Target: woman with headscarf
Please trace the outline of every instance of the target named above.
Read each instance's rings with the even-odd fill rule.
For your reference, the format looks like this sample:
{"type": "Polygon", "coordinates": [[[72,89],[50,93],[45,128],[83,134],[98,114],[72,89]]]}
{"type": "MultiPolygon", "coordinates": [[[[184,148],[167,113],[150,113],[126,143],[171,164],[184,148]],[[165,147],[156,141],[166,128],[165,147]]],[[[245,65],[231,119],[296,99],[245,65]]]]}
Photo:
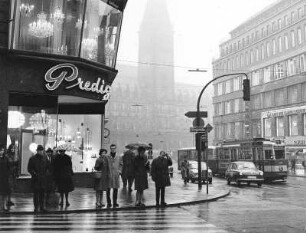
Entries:
{"type": "Polygon", "coordinates": [[[95,180],[94,188],[96,192],[96,207],[98,208],[106,206],[102,203],[103,197],[103,191],[107,191],[109,188],[109,167],[107,155],[107,150],[105,149],[100,149],[99,154],[100,155],[98,159],[96,160],[94,169],[97,171],[101,172],[101,178],[95,180]]]}

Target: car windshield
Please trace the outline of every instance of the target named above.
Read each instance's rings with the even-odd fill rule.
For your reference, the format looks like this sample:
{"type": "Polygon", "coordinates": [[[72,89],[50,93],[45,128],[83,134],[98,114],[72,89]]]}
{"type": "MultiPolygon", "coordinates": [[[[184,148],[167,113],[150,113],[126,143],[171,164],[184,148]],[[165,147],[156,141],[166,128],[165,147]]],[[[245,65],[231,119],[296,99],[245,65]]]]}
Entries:
{"type": "Polygon", "coordinates": [[[238,163],[237,165],[239,170],[240,169],[255,169],[256,168],[254,164],[255,163],[250,162],[247,162],[243,163],[238,163]]]}
{"type": "MultiPolygon", "coordinates": [[[[198,163],[197,162],[195,163],[190,163],[189,168],[192,169],[198,169],[198,163]]],[[[206,170],[206,163],[205,162],[201,162],[201,168],[202,170],[206,170]]]]}

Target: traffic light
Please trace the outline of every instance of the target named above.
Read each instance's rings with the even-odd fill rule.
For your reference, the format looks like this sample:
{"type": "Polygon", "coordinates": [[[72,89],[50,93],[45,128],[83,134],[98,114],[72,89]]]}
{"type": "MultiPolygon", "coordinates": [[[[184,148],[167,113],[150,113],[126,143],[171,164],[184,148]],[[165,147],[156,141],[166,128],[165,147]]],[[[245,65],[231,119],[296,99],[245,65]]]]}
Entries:
{"type": "Polygon", "coordinates": [[[246,101],[250,101],[250,80],[248,79],[244,79],[243,82],[243,100],[246,101]]]}

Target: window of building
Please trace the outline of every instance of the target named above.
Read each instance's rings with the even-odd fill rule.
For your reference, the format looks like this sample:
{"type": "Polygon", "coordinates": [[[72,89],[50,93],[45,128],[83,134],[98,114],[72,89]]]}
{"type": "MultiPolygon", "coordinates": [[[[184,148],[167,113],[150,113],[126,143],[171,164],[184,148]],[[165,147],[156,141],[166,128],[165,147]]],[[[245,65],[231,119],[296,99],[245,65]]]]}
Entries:
{"type": "Polygon", "coordinates": [[[274,65],[274,75],[275,79],[280,79],[285,77],[285,63],[283,62],[281,62],[274,65]]]}
{"type": "Polygon", "coordinates": [[[284,37],[285,49],[288,50],[289,48],[289,43],[288,36],[286,33],[284,37]]]}
{"type": "Polygon", "coordinates": [[[281,29],[282,27],[282,20],[280,19],[278,19],[278,29],[281,29]]]}
{"type": "Polygon", "coordinates": [[[217,91],[218,89],[217,95],[219,96],[223,94],[223,83],[221,82],[222,83],[218,83],[217,86],[217,91]]]}
{"type": "Polygon", "coordinates": [[[254,60],[254,52],[252,49],[250,52],[250,64],[253,64],[254,60]]]}
{"type": "Polygon", "coordinates": [[[231,114],[232,113],[231,106],[231,101],[229,100],[230,101],[226,101],[225,104],[225,114],[231,114]]]}
{"type": "Polygon", "coordinates": [[[276,135],[277,137],[281,137],[284,136],[284,117],[276,117],[276,135]]]}
{"type": "Polygon", "coordinates": [[[240,39],[237,43],[238,50],[241,48],[240,39]]]}
{"type": "Polygon", "coordinates": [[[276,22],[274,20],[272,23],[272,30],[273,32],[276,31],[276,22]]]}
{"type": "Polygon", "coordinates": [[[302,8],[298,8],[298,16],[299,20],[303,15],[302,12],[302,8]]]}
{"type": "Polygon", "coordinates": [[[248,65],[249,65],[249,56],[247,51],[245,54],[245,64],[248,65]]]}
{"type": "Polygon", "coordinates": [[[252,132],[253,130],[253,137],[256,138],[261,137],[261,125],[260,121],[254,121],[252,125],[253,125],[252,132]]]}
{"type": "Polygon", "coordinates": [[[252,86],[255,86],[260,84],[260,79],[259,78],[260,74],[259,76],[259,71],[256,71],[252,72],[252,79],[251,80],[252,86]]]}
{"type": "Polygon", "coordinates": [[[267,25],[266,28],[266,35],[269,35],[270,31],[270,25],[267,25]]]}
{"type": "Polygon", "coordinates": [[[297,32],[297,36],[298,44],[300,45],[302,42],[302,32],[301,28],[298,28],[297,32]]]}
{"type": "Polygon", "coordinates": [[[242,123],[240,122],[236,122],[234,123],[235,133],[235,139],[240,139],[242,136],[242,132],[241,134],[242,130],[242,123]]]}
{"type": "Polygon", "coordinates": [[[276,53],[276,41],[274,38],[272,41],[272,55],[275,55],[276,53]]]}
{"type": "Polygon", "coordinates": [[[306,42],[306,24],[304,24],[304,39],[306,42]]]}
{"type": "Polygon", "coordinates": [[[261,109],[261,95],[259,94],[251,96],[253,97],[252,100],[252,105],[253,109],[261,109]]]}
{"type": "Polygon", "coordinates": [[[232,123],[228,123],[226,129],[227,127],[227,131],[226,138],[232,138],[232,133],[234,128],[234,124],[232,123]]]}
{"type": "Polygon", "coordinates": [[[227,80],[225,83],[225,93],[230,93],[231,91],[231,80],[227,80]]]}
{"type": "Polygon", "coordinates": [[[266,44],[266,49],[267,59],[270,55],[270,44],[268,41],[266,44]]]}
{"type": "Polygon", "coordinates": [[[270,82],[271,81],[272,71],[271,73],[271,68],[269,65],[267,68],[266,66],[263,70],[263,77],[264,83],[270,82]]]}
{"type": "Polygon", "coordinates": [[[261,59],[263,60],[265,57],[265,49],[264,45],[261,45],[261,59]]]}
{"type": "Polygon", "coordinates": [[[259,48],[256,48],[255,58],[257,62],[258,60],[259,62],[259,48]]]}
{"type": "Polygon", "coordinates": [[[220,102],[222,103],[218,103],[217,108],[218,106],[218,111],[219,115],[224,115],[224,102],[220,102]]]}
{"type": "Polygon", "coordinates": [[[243,67],[244,65],[244,61],[243,54],[241,54],[240,57],[240,67],[243,67]]]}
{"type": "Polygon", "coordinates": [[[295,11],[291,12],[291,22],[292,24],[295,20],[295,12],[293,12],[295,11]]]}
{"type": "Polygon", "coordinates": [[[287,26],[289,24],[289,20],[287,15],[285,15],[284,18],[284,26],[287,26]]]}
{"type": "Polygon", "coordinates": [[[298,71],[298,64],[297,59],[289,59],[287,62],[288,77],[289,76],[295,75],[298,71]]]}
{"type": "Polygon", "coordinates": [[[285,101],[285,93],[283,88],[275,90],[274,95],[274,101],[276,106],[278,106],[286,104],[285,101]]]}
{"type": "Polygon", "coordinates": [[[295,32],[293,31],[291,31],[291,46],[294,47],[295,47],[296,42],[295,41],[295,32]]]}
{"type": "Polygon", "coordinates": [[[234,102],[234,113],[236,113],[240,112],[240,99],[235,99],[234,102]]]}
{"type": "Polygon", "coordinates": [[[273,105],[272,98],[272,93],[270,90],[269,92],[265,92],[264,95],[264,99],[263,103],[265,108],[270,107],[273,105]]]}
{"type": "Polygon", "coordinates": [[[303,135],[306,135],[306,114],[303,114],[303,135]]]}
{"type": "Polygon", "coordinates": [[[271,130],[272,123],[272,119],[270,118],[265,118],[264,121],[264,137],[266,138],[270,138],[272,135],[272,128],[271,130]]]}
{"type": "Polygon", "coordinates": [[[278,39],[278,51],[281,52],[282,52],[282,39],[281,35],[278,39]]]}
{"type": "Polygon", "coordinates": [[[237,91],[241,89],[241,77],[237,76],[239,77],[235,77],[233,80],[234,85],[233,86],[233,91],[237,91]]]}
{"type": "MultiPolygon", "coordinates": [[[[94,0],[88,1],[86,5],[84,0],[78,1],[63,0],[59,1],[51,1],[31,0],[31,4],[35,5],[32,15],[25,15],[16,12],[14,31],[11,36],[12,42],[12,49],[48,54],[52,54],[75,57],[79,57],[111,67],[115,68],[115,60],[117,52],[122,17],[122,13],[113,7],[100,0],[94,0]],[[44,31],[36,29],[35,25],[41,22],[45,22],[44,31]],[[63,17],[57,18],[52,17],[57,13],[63,14],[63,17]],[[38,20],[39,16],[42,19],[38,20]]],[[[20,0],[17,0],[16,10],[20,9],[20,5],[24,3],[20,0]]]]}
{"type": "Polygon", "coordinates": [[[289,118],[289,136],[297,136],[298,134],[298,115],[296,114],[294,115],[290,115],[289,118]]]}
{"type": "Polygon", "coordinates": [[[306,63],[305,54],[303,54],[299,56],[299,62],[300,70],[301,72],[305,72],[306,70],[306,63]]]}
{"type": "Polygon", "coordinates": [[[290,104],[298,102],[298,85],[295,85],[288,87],[288,103],[290,104]]]}
{"type": "Polygon", "coordinates": [[[263,27],[261,30],[261,36],[264,37],[265,35],[265,29],[263,27]]]}

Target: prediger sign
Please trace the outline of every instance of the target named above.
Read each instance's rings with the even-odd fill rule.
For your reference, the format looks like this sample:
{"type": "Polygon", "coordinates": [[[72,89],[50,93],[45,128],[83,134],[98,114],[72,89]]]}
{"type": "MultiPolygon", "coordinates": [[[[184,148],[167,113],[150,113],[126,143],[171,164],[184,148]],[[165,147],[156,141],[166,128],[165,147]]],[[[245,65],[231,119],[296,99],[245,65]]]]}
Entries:
{"type": "Polygon", "coordinates": [[[73,82],[72,85],[65,87],[66,89],[70,89],[77,86],[80,90],[84,91],[97,93],[101,95],[102,96],[101,100],[108,100],[110,96],[110,91],[111,87],[110,85],[106,85],[104,80],[102,80],[102,82],[100,77],[97,78],[95,82],[92,82],[84,80],[83,78],[78,76],[78,68],[74,65],[70,63],[65,63],[54,66],[47,71],[45,75],[45,81],[49,82],[45,85],[48,90],[53,91],[57,89],[61,84],[64,80],[68,82],[73,82]],[[58,75],[54,77],[54,72],[56,71],[60,71],[62,68],[62,72],[58,75]],[[71,75],[66,75],[68,74],[67,69],[71,71],[71,75]]]}

